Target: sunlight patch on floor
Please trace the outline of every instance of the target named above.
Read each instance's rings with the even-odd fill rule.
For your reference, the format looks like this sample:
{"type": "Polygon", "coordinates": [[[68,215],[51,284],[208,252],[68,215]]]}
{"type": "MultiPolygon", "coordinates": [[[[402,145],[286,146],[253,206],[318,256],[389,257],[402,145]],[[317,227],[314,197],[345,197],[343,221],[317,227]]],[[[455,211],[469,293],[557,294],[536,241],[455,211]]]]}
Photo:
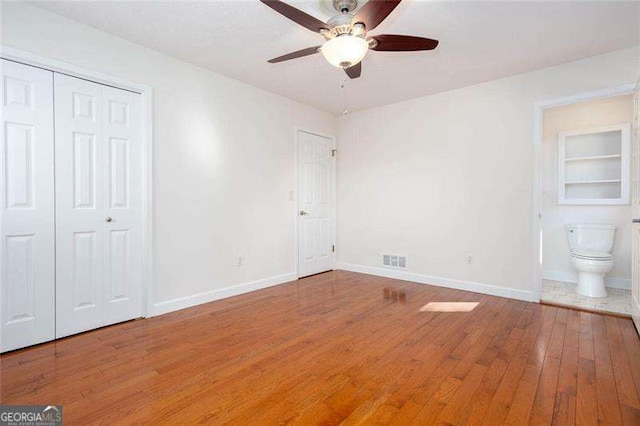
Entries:
{"type": "Polygon", "coordinates": [[[419,312],[469,312],[473,310],[480,302],[430,302],[422,307],[419,312]]]}

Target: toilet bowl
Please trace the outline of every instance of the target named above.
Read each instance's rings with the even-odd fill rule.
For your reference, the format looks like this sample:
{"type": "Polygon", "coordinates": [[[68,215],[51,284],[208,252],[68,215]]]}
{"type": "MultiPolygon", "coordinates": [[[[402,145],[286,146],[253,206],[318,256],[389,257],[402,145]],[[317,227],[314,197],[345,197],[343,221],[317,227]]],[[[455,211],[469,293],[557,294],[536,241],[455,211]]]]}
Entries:
{"type": "Polygon", "coordinates": [[[611,252],[613,245],[616,227],[608,224],[570,224],[565,227],[571,251],[571,262],[578,272],[578,281],[576,289],[577,293],[589,297],[607,297],[605,282],[605,275],[612,270],[614,264],[611,252]]]}
{"type": "Polygon", "coordinates": [[[589,297],[606,297],[607,295],[604,278],[607,273],[610,272],[614,265],[611,255],[609,258],[591,259],[579,257],[579,253],[572,253],[571,258],[572,265],[578,270],[578,283],[576,289],[577,293],[589,297]]]}

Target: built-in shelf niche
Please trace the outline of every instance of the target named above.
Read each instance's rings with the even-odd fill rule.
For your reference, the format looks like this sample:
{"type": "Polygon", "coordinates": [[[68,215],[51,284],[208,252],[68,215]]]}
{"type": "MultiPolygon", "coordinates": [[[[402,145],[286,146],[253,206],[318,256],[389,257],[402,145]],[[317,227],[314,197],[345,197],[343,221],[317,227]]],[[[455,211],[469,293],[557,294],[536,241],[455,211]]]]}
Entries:
{"type": "Polygon", "coordinates": [[[629,204],[630,188],[630,123],[559,133],[559,143],[558,204],[569,205],[620,205],[629,204]]]}

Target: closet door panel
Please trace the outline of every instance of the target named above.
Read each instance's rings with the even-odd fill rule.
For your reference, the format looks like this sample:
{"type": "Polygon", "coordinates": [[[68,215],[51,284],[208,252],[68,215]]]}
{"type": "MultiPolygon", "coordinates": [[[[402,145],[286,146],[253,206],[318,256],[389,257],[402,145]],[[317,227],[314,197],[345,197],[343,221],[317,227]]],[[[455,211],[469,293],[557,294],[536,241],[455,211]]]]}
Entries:
{"type": "Polygon", "coordinates": [[[106,320],[111,323],[135,318],[141,316],[142,294],[141,257],[142,249],[142,183],[141,126],[141,112],[140,95],[125,91],[108,87],[103,87],[103,118],[104,156],[106,160],[104,165],[105,187],[104,199],[106,216],[112,219],[106,223],[106,253],[105,290],[104,297],[106,320]]]}
{"type": "Polygon", "coordinates": [[[53,339],[55,334],[54,309],[55,280],[54,275],[54,243],[53,94],[53,72],[8,61],[2,59],[2,80],[0,86],[0,99],[2,103],[2,119],[0,159],[0,198],[2,203],[0,256],[1,260],[0,274],[2,305],[2,329],[0,347],[3,352],[39,343],[53,339]]]}
{"type": "Polygon", "coordinates": [[[56,159],[57,269],[56,336],[60,337],[139,317],[142,311],[142,267],[141,118],[140,95],[71,77],[55,74],[56,104],[56,159]]]}
{"type": "Polygon", "coordinates": [[[55,124],[56,220],[56,337],[62,337],[105,325],[104,286],[105,227],[104,204],[104,175],[102,166],[105,160],[103,145],[102,120],[102,98],[100,85],[60,74],[55,74],[55,124]]]}

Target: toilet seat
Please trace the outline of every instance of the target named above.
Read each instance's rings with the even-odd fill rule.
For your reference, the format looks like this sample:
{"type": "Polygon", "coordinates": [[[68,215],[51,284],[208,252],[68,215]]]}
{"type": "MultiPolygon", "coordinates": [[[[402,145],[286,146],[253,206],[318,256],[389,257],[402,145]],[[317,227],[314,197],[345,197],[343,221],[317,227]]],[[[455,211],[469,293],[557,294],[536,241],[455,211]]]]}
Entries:
{"type": "Polygon", "coordinates": [[[586,251],[577,251],[571,253],[571,257],[578,259],[590,260],[601,261],[607,261],[612,260],[613,256],[609,253],[604,252],[586,251]]]}

